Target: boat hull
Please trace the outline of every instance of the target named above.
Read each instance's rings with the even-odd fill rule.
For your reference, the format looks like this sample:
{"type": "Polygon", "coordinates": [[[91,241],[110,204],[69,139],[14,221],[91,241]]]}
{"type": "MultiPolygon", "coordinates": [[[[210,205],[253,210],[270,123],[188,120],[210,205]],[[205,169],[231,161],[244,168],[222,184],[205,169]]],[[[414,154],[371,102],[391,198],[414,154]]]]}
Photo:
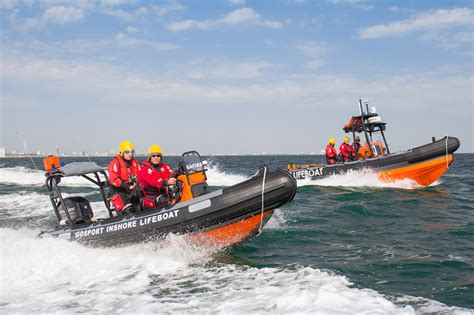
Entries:
{"type": "Polygon", "coordinates": [[[264,207],[262,216],[262,195],[263,173],[261,172],[250,179],[236,185],[212,192],[167,208],[153,209],[137,213],[100,220],[96,222],[61,228],[42,234],[67,239],[94,246],[114,246],[153,241],[162,238],[171,233],[176,234],[188,234],[190,241],[198,243],[206,243],[216,246],[230,246],[244,241],[254,235],[261,224],[265,224],[273,213],[273,210],[292,200],[296,193],[296,181],[285,171],[279,170],[265,173],[264,207]]]}
{"type": "Polygon", "coordinates": [[[298,180],[310,179],[314,180],[336,174],[340,174],[354,170],[371,169],[375,171],[381,180],[386,181],[409,179],[423,186],[428,186],[440,178],[449,167],[453,160],[452,153],[459,149],[460,143],[458,139],[454,137],[446,137],[435,142],[414,148],[410,150],[376,158],[370,158],[365,160],[349,162],[343,164],[325,165],[315,165],[287,170],[293,177],[298,180]]]}

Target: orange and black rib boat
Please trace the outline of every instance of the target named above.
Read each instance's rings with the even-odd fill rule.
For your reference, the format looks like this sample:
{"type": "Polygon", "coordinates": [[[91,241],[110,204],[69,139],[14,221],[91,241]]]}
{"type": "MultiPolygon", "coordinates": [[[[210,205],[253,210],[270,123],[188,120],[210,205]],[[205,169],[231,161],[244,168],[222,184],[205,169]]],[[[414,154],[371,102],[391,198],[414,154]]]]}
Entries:
{"type": "Polygon", "coordinates": [[[81,162],[71,163],[47,173],[46,184],[56,217],[59,223],[55,230],[41,233],[40,236],[50,236],[67,239],[94,246],[120,246],[128,244],[153,241],[165,237],[169,234],[185,234],[191,242],[219,247],[228,247],[242,242],[257,234],[272,215],[275,209],[292,200],[296,193],[296,180],[283,170],[270,171],[264,166],[251,178],[233,186],[211,192],[207,186],[206,167],[198,153],[192,150],[183,154],[177,175],[177,184],[171,193],[176,203],[163,207],[139,211],[123,215],[117,215],[111,205],[109,196],[107,174],[104,169],[93,162],[81,162]],[[61,178],[70,176],[81,176],[98,186],[109,214],[108,218],[95,218],[89,202],[84,196],[63,197],[59,188],[61,178]]]}
{"type": "Polygon", "coordinates": [[[438,140],[432,137],[432,142],[427,144],[404,151],[392,153],[389,148],[384,132],[386,128],[386,123],[382,122],[374,107],[369,110],[368,102],[364,112],[362,103],[359,99],[360,115],[352,116],[343,129],[347,133],[352,133],[353,143],[359,138],[358,134],[363,134],[366,141],[365,145],[355,152],[354,161],[345,162],[339,157],[336,164],[317,164],[296,166],[292,163],[288,164],[288,171],[296,180],[310,179],[314,180],[336,174],[341,174],[352,170],[373,169],[382,181],[390,181],[409,179],[422,186],[428,186],[440,178],[449,167],[453,160],[453,154],[461,145],[457,138],[447,136],[438,140]],[[376,141],[376,136],[382,139],[376,141]]]}

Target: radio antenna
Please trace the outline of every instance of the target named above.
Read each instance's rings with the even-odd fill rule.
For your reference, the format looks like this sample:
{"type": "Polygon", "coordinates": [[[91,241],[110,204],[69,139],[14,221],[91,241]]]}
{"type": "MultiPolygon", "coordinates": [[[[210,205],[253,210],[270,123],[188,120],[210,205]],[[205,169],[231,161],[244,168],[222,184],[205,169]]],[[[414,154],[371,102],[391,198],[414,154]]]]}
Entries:
{"type": "Polygon", "coordinates": [[[88,153],[85,149],[77,134],[74,134],[74,135],[82,150],[82,152],[84,152],[87,157],[90,163],[91,161],[91,159],[88,153]]]}
{"type": "MultiPolygon", "coordinates": [[[[38,172],[38,169],[31,154],[28,152],[28,148],[26,139],[24,139],[23,144],[24,151],[30,159],[36,171],[37,170],[38,172]]],[[[21,141],[18,134],[18,130],[16,133],[17,138],[21,144],[21,141]]]]}

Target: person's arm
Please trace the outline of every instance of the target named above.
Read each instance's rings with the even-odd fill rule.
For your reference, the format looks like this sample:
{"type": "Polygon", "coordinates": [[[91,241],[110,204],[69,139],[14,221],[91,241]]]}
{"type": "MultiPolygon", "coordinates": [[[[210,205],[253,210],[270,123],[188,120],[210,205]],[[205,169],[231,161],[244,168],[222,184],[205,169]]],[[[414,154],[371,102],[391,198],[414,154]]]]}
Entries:
{"type": "Polygon", "coordinates": [[[176,178],[172,177],[169,177],[172,175],[173,171],[167,164],[164,164],[163,167],[164,171],[162,173],[163,175],[164,185],[172,185],[176,184],[176,178]]]}
{"type": "Polygon", "coordinates": [[[108,168],[109,178],[109,183],[114,186],[117,187],[122,187],[124,183],[123,182],[120,177],[119,173],[120,169],[120,166],[117,160],[115,159],[109,164],[108,168]]]}

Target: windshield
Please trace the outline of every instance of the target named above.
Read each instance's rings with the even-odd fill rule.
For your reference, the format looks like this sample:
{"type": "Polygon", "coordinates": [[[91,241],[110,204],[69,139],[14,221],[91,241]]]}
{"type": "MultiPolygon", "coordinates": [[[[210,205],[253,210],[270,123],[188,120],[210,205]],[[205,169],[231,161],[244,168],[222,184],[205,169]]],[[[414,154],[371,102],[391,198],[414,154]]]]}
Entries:
{"type": "Polygon", "coordinates": [[[204,171],[204,166],[201,159],[200,155],[197,152],[193,151],[194,152],[190,152],[184,153],[182,158],[184,163],[185,172],[188,174],[192,174],[198,172],[204,171]]]}

